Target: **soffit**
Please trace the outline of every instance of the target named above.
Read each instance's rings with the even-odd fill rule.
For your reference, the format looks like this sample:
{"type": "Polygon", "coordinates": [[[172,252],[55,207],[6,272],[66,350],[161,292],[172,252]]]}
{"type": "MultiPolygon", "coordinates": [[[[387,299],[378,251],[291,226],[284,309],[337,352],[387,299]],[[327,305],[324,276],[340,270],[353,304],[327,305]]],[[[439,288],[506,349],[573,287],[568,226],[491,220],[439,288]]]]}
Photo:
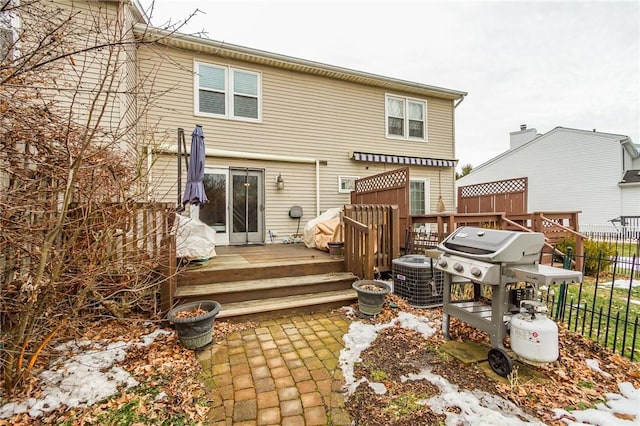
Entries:
{"type": "Polygon", "coordinates": [[[299,72],[383,88],[389,90],[407,92],[414,94],[450,100],[456,100],[468,95],[465,92],[401,80],[315,62],[258,50],[178,33],[169,33],[163,30],[142,26],[137,26],[136,31],[143,41],[152,41],[172,47],[225,58],[299,72]]]}

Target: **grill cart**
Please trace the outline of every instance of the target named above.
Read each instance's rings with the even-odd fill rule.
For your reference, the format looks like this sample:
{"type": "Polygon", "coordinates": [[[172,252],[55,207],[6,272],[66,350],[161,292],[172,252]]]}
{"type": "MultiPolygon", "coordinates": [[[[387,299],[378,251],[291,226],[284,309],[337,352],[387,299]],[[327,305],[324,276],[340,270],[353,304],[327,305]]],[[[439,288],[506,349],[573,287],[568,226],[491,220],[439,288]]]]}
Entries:
{"type": "Polygon", "coordinates": [[[478,329],[489,333],[491,342],[488,360],[492,369],[501,376],[506,376],[512,371],[512,360],[504,349],[503,340],[509,330],[512,349],[521,360],[530,364],[538,365],[555,361],[558,357],[558,331],[556,323],[546,317],[546,305],[535,300],[538,286],[570,282],[579,282],[583,275],[579,272],[538,264],[544,241],[544,234],[466,227],[459,227],[437,246],[442,253],[434,267],[444,273],[443,304],[443,324],[442,331],[445,338],[449,338],[450,316],[455,317],[478,329]],[[452,301],[452,290],[455,286],[456,290],[463,288],[472,290],[460,292],[452,301]]]}

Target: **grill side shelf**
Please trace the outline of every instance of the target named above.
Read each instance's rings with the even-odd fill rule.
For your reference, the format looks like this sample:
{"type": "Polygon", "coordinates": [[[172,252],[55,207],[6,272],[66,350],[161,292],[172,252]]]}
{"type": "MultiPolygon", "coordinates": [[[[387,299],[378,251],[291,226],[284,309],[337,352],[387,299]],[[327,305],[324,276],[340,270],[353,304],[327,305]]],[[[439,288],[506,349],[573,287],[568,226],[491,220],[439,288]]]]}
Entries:
{"type": "Polygon", "coordinates": [[[521,281],[533,283],[540,285],[549,285],[558,283],[579,282],[582,280],[582,273],[578,271],[574,271],[545,265],[524,265],[505,268],[505,275],[516,281],[521,281]]]}

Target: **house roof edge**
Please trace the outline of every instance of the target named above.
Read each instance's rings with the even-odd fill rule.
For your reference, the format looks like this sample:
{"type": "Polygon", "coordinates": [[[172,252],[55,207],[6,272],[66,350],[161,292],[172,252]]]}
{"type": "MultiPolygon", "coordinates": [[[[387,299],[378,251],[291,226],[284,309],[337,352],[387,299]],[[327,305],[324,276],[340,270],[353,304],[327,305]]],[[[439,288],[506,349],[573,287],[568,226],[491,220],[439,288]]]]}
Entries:
{"type": "Polygon", "coordinates": [[[143,24],[135,24],[134,31],[145,41],[157,42],[173,47],[204,53],[222,55],[228,58],[277,67],[302,72],[386,88],[390,90],[401,90],[451,100],[457,100],[468,96],[467,92],[444,88],[375,74],[274,53],[224,42],[171,31],[143,24]]]}
{"type": "Polygon", "coordinates": [[[529,141],[514,149],[509,149],[488,160],[473,168],[469,174],[458,179],[458,182],[462,180],[468,175],[472,175],[475,171],[483,169],[495,162],[503,158],[507,157],[529,145],[534,143],[550,135],[559,131],[569,131],[583,133],[592,135],[595,134],[610,137],[619,140],[621,144],[625,145],[634,152],[637,159],[640,155],[633,142],[629,136],[611,133],[592,131],[558,126],[553,129],[543,134],[538,135],[537,137],[529,141]]]}

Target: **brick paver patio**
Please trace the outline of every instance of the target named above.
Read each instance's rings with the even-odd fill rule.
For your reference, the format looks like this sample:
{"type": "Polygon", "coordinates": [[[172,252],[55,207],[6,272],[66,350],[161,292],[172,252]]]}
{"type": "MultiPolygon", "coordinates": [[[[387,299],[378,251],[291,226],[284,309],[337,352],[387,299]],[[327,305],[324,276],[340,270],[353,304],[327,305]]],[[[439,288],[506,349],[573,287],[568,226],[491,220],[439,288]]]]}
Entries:
{"type": "Polygon", "coordinates": [[[204,369],[204,380],[213,395],[209,417],[210,424],[217,425],[350,425],[351,421],[344,407],[343,378],[338,361],[339,353],[343,346],[342,335],[348,331],[349,321],[342,314],[332,312],[301,315],[260,322],[257,328],[227,335],[225,339],[214,343],[199,353],[198,357],[204,369]]]}

